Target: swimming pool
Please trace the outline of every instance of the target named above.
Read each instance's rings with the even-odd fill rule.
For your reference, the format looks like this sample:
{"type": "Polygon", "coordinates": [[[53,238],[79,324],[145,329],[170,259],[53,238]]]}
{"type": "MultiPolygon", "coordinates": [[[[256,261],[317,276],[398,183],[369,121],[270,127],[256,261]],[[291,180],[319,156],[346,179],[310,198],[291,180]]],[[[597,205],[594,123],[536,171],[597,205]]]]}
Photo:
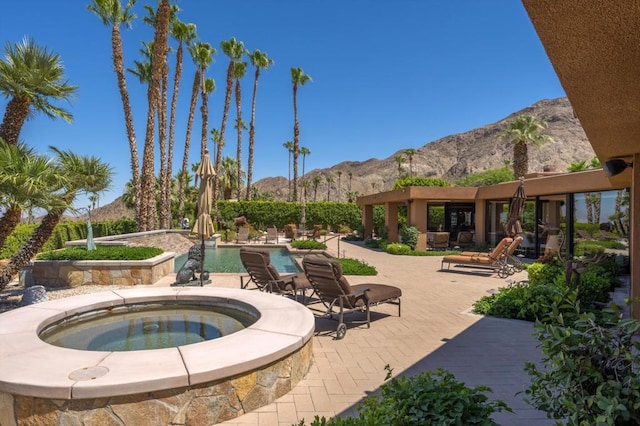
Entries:
{"type": "MultiPolygon", "coordinates": [[[[239,256],[240,247],[216,247],[214,248],[206,248],[205,253],[204,266],[204,270],[214,273],[246,273],[239,256]]],[[[286,248],[282,247],[264,247],[264,249],[269,251],[271,263],[280,273],[297,273],[302,271],[298,264],[286,248]]],[[[174,272],[179,271],[182,266],[186,261],[187,257],[187,253],[183,253],[175,258],[174,272]]]]}

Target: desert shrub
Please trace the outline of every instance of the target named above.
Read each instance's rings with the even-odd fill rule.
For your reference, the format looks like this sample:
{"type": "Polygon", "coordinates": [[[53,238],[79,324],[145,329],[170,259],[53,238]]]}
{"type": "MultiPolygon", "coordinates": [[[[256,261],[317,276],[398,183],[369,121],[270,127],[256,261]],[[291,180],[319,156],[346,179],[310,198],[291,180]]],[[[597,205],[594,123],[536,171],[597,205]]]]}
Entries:
{"type": "Polygon", "coordinates": [[[533,285],[548,284],[555,282],[560,275],[564,279],[565,269],[563,263],[558,257],[554,257],[552,258],[547,258],[542,262],[537,262],[529,266],[527,270],[529,282],[533,285]]]}
{"type": "Polygon", "coordinates": [[[420,232],[417,227],[413,226],[405,226],[400,229],[400,235],[404,244],[408,245],[413,251],[416,248],[420,232]]]}
{"type": "Polygon", "coordinates": [[[365,246],[369,247],[370,248],[380,248],[380,242],[383,240],[375,238],[367,237],[364,241],[365,246]]]}
{"type": "Polygon", "coordinates": [[[37,260],[143,260],[151,258],[163,253],[164,252],[161,248],[148,247],[126,246],[104,246],[98,245],[95,250],[88,251],[85,247],[71,247],[60,250],[44,252],[37,256],[37,260]]]}
{"type": "Polygon", "coordinates": [[[534,334],[539,339],[544,356],[540,367],[528,362],[525,369],[532,378],[531,385],[526,391],[526,401],[538,409],[546,411],[549,417],[562,420],[571,425],[640,425],[640,381],[637,376],[640,369],[640,341],[636,339],[640,326],[640,321],[622,318],[618,311],[605,311],[605,322],[599,321],[593,313],[582,312],[577,292],[570,292],[564,302],[554,303],[546,321],[537,321],[534,334]],[[567,305],[572,312],[566,311],[567,305]]]}
{"type": "Polygon", "coordinates": [[[386,246],[386,252],[396,255],[410,255],[412,251],[412,250],[408,245],[400,243],[391,243],[386,246]]]}
{"type": "Polygon", "coordinates": [[[341,239],[345,241],[357,241],[361,240],[361,237],[355,234],[351,233],[344,235],[341,239]]]}
{"type": "Polygon", "coordinates": [[[369,265],[365,262],[360,260],[348,258],[339,258],[343,271],[343,275],[351,275],[372,276],[377,275],[377,271],[374,266],[369,265]]]}
{"type": "Polygon", "coordinates": [[[327,246],[319,241],[311,240],[296,240],[291,242],[291,246],[294,248],[304,250],[323,250],[327,248],[327,246]]]}
{"type": "MultiPolygon", "coordinates": [[[[359,414],[357,418],[333,418],[329,420],[316,416],[310,426],[349,426],[396,425],[418,426],[427,425],[496,425],[491,416],[494,412],[512,411],[502,400],[490,401],[485,393],[492,392],[490,388],[482,385],[470,388],[456,379],[453,374],[439,367],[435,372],[425,371],[410,377],[401,376],[390,380],[381,386],[379,394],[372,394],[365,397],[357,409],[359,414]]],[[[386,366],[389,378],[391,371],[390,367],[386,366]]],[[[305,424],[303,419],[299,424],[301,426],[305,424]]]]}

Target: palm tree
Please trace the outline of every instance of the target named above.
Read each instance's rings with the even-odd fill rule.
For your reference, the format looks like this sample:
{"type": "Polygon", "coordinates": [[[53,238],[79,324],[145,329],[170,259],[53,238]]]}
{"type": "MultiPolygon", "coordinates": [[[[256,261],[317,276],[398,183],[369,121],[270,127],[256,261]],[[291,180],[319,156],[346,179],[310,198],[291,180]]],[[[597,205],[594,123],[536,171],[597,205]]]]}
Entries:
{"type": "MultiPolygon", "coordinates": [[[[178,18],[174,16],[170,25],[170,35],[179,43],[176,51],[175,66],[172,96],[170,110],[168,147],[166,166],[166,175],[170,176],[172,172],[173,158],[175,143],[175,126],[177,105],[178,97],[182,75],[184,52],[184,45],[188,48],[196,37],[196,28],[195,24],[182,22],[178,18]]],[[[164,189],[166,192],[164,195],[165,199],[171,200],[171,185],[167,185],[164,189]]],[[[171,204],[161,206],[161,212],[168,208],[171,209],[171,204]]],[[[181,220],[182,205],[178,210],[179,214],[178,220],[181,220]]]]}
{"type": "Polygon", "coordinates": [[[141,178],[140,206],[139,231],[152,230],[156,228],[156,205],[155,194],[156,180],[154,172],[154,155],[155,115],[160,104],[161,96],[162,78],[166,74],[167,64],[168,29],[171,16],[171,6],[167,0],[161,0],[155,15],[155,23],[156,23],[152,55],[151,78],[149,82],[147,91],[148,111],[146,123],[146,127],[141,178]]]}
{"type": "Polygon", "coordinates": [[[293,143],[292,141],[288,141],[284,143],[283,142],[283,146],[288,152],[288,197],[287,201],[291,201],[291,158],[293,151],[293,143]]]}
{"type": "Polygon", "coordinates": [[[240,81],[246,75],[247,62],[235,62],[234,67],[235,93],[236,109],[236,123],[235,127],[237,131],[237,144],[236,159],[238,167],[237,168],[237,186],[236,188],[237,192],[236,197],[239,201],[241,197],[240,193],[242,188],[240,184],[242,173],[242,132],[246,127],[242,119],[241,100],[241,86],[240,81]]]}
{"type": "Polygon", "coordinates": [[[21,43],[12,45],[8,42],[5,51],[5,59],[0,61],[0,92],[4,97],[9,99],[0,128],[0,136],[8,145],[16,145],[25,120],[33,113],[40,112],[51,118],[61,118],[70,122],[73,116],[67,111],[50,103],[52,99],[56,101],[60,100],[69,101],[76,90],[76,86],[69,85],[65,78],[63,65],[59,55],[37,45],[32,38],[24,38],[21,43]]]}
{"type": "MultiPolygon", "coordinates": [[[[201,154],[200,158],[203,158],[206,150],[206,146],[208,139],[208,115],[209,117],[208,102],[209,96],[214,92],[216,87],[215,82],[213,78],[205,78],[202,85],[201,90],[201,123],[202,121],[201,130],[201,154]]],[[[204,75],[205,70],[203,68],[201,75],[204,75]]]]}
{"type": "Polygon", "coordinates": [[[110,186],[113,174],[111,167],[96,157],[87,157],[79,156],[69,151],[64,151],[51,147],[57,156],[57,173],[66,177],[62,186],[55,192],[59,201],[54,207],[50,208],[38,227],[20,250],[10,258],[9,263],[0,269],[0,289],[4,288],[11,280],[12,276],[26,266],[40,250],[53,233],[55,227],[59,222],[65,211],[81,193],[96,194],[105,190],[110,186]]]}
{"type": "MultiPolygon", "coordinates": [[[[220,178],[223,197],[226,200],[231,199],[234,192],[237,192],[237,187],[238,183],[237,176],[238,165],[237,160],[231,157],[227,156],[222,159],[221,164],[221,174],[220,178]]],[[[240,183],[242,186],[242,181],[240,183]]]]}
{"type": "Polygon", "coordinates": [[[248,154],[247,177],[247,183],[246,196],[247,200],[252,200],[252,187],[253,169],[254,155],[255,133],[255,115],[256,99],[259,77],[262,69],[268,69],[274,62],[272,59],[268,58],[267,54],[256,49],[252,53],[248,54],[251,62],[255,69],[254,81],[252,99],[251,118],[249,128],[249,141],[248,154]]]}
{"type": "Polygon", "coordinates": [[[330,192],[331,186],[334,181],[333,177],[332,177],[328,175],[325,177],[327,184],[327,202],[331,201],[330,200],[330,192]]]}
{"type": "Polygon", "coordinates": [[[409,167],[410,177],[412,177],[413,176],[412,163],[414,155],[417,153],[417,150],[412,148],[408,148],[410,149],[405,149],[405,154],[406,154],[409,161],[409,167]]]}
{"type": "Polygon", "coordinates": [[[297,91],[299,86],[302,86],[311,81],[312,81],[311,76],[304,73],[301,67],[296,68],[291,68],[291,78],[293,89],[294,128],[293,151],[293,179],[294,183],[293,188],[293,199],[297,201],[297,189],[298,167],[299,143],[299,126],[297,110],[297,91]]]}
{"type": "Polygon", "coordinates": [[[306,156],[311,154],[311,151],[306,147],[300,147],[299,153],[302,155],[302,175],[300,176],[304,177],[305,173],[305,168],[306,156]]]}
{"type": "Polygon", "coordinates": [[[218,177],[220,173],[220,162],[222,158],[222,148],[225,142],[225,134],[229,108],[230,107],[233,84],[233,79],[235,68],[235,63],[241,60],[243,55],[247,52],[242,41],[237,41],[233,36],[228,40],[221,42],[221,49],[229,58],[229,65],[227,69],[226,82],[225,99],[221,126],[219,130],[219,137],[218,150],[216,155],[215,166],[216,177],[214,179],[214,188],[213,192],[214,202],[214,210],[217,211],[217,202],[220,182],[218,177]]]}
{"type": "Polygon", "coordinates": [[[539,147],[543,142],[552,141],[551,137],[540,132],[548,126],[545,121],[529,114],[521,114],[511,121],[507,123],[507,127],[500,134],[501,137],[507,139],[514,144],[513,159],[513,163],[514,175],[516,179],[523,177],[528,173],[528,143],[539,147]]]}
{"type": "Polygon", "coordinates": [[[349,177],[348,184],[348,189],[350,193],[352,189],[352,184],[353,172],[349,171],[351,172],[348,172],[348,179],[349,177]]]}
{"type": "Polygon", "coordinates": [[[401,156],[402,155],[398,155],[394,157],[394,159],[397,163],[398,171],[398,177],[401,178],[403,173],[403,169],[402,166],[405,161],[406,161],[405,157],[401,156]]]}
{"type": "Polygon", "coordinates": [[[198,42],[188,46],[187,48],[196,67],[192,87],[190,105],[186,128],[185,143],[181,170],[182,172],[181,176],[183,179],[179,182],[178,191],[178,212],[184,211],[185,182],[183,180],[186,175],[188,164],[192,129],[197,101],[204,78],[203,69],[208,68],[212,61],[212,57],[216,50],[208,43],[204,42],[198,42]]]}
{"type": "Polygon", "coordinates": [[[55,205],[58,199],[53,192],[55,188],[60,186],[64,181],[64,176],[59,174],[52,161],[44,156],[39,155],[22,143],[15,145],[8,145],[0,138],[0,195],[0,206],[4,212],[0,220],[0,248],[4,245],[6,239],[13,231],[20,221],[22,211],[37,208],[49,208],[55,205]]]}
{"type": "Polygon", "coordinates": [[[340,202],[341,200],[341,177],[343,173],[341,170],[338,170],[337,173],[338,178],[337,183],[337,201],[340,202]]]}
{"type": "Polygon", "coordinates": [[[316,176],[315,176],[313,180],[314,198],[314,202],[318,201],[317,200],[317,190],[319,185],[321,181],[321,177],[318,175],[316,176]]]}
{"type": "Polygon", "coordinates": [[[138,155],[136,138],[131,107],[126,82],[122,41],[120,30],[120,25],[124,25],[126,29],[131,27],[136,15],[131,12],[136,0],[128,0],[125,6],[123,6],[121,0],[92,0],[92,3],[86,7],[99,17],[104,25],[111,27],[111,40],[113,64],[122,103],[125,121],[125,126],[129,143],[131,161],[132,179],[132,183],[136,196],[134,197],[136,202],[135,208],[136,214],[136,219],[140,226],[140,191],[141,187],[138,155]]]}

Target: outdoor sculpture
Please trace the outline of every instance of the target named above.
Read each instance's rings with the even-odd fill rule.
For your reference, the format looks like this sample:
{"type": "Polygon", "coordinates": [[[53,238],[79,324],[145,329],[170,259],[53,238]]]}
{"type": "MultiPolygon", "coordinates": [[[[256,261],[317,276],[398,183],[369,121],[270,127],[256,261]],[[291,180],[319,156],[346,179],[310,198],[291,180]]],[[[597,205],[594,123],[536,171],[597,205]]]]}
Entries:
{"type": "Polygon", "coordinates": [[[235,227],[238,228],[247,224],[248,224],[247,220],[245,216],[239,216],[241,217],[234,218],[233,222],[235,227]]]}
{"type": "Polygon", "coordinates": [[[188,252],[187,259],[183,266],[181,267],[176,276],[176,284],[187,284],[191,282],[197,280],[195,273],[200,272],[200,268],[202,257],[201,244],[196,244],[191,247],[188,252]]]}

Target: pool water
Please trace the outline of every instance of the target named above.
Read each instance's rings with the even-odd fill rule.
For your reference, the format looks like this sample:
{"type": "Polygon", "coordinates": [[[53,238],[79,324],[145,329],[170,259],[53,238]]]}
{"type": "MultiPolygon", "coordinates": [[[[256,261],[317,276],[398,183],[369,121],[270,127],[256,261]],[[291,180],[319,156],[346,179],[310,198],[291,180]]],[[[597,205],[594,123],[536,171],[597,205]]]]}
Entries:
{"type": "MultiPolygon", "coordinates": [[[[241,262],[239,252],[241,247],[215,247],[215,248],[205,248],[204,270],[213,273],[247,273],[241,262]]],[[[270,252],[270,259],[271,263],[279,273],[297,273],[302,271],[298,264],[286,248],[282,247],[263,247],[270,252]]],[[[175,258],[174,267],[174,272],[178,272],[187,259],[187,253],[183,253],[175,258]]]]}
{"type": "Polygon", "coordinates": [[[154,304],[127,305],[115,308],[98,310],[69,318],[45,328],[40,334],[41,340],[56,346],[73,349],[95,351],[131,351],[170,348],[211,340],[240,331],[255,322],[257,318],[247,312],[227,306],[195,304],[154,304]]]}

